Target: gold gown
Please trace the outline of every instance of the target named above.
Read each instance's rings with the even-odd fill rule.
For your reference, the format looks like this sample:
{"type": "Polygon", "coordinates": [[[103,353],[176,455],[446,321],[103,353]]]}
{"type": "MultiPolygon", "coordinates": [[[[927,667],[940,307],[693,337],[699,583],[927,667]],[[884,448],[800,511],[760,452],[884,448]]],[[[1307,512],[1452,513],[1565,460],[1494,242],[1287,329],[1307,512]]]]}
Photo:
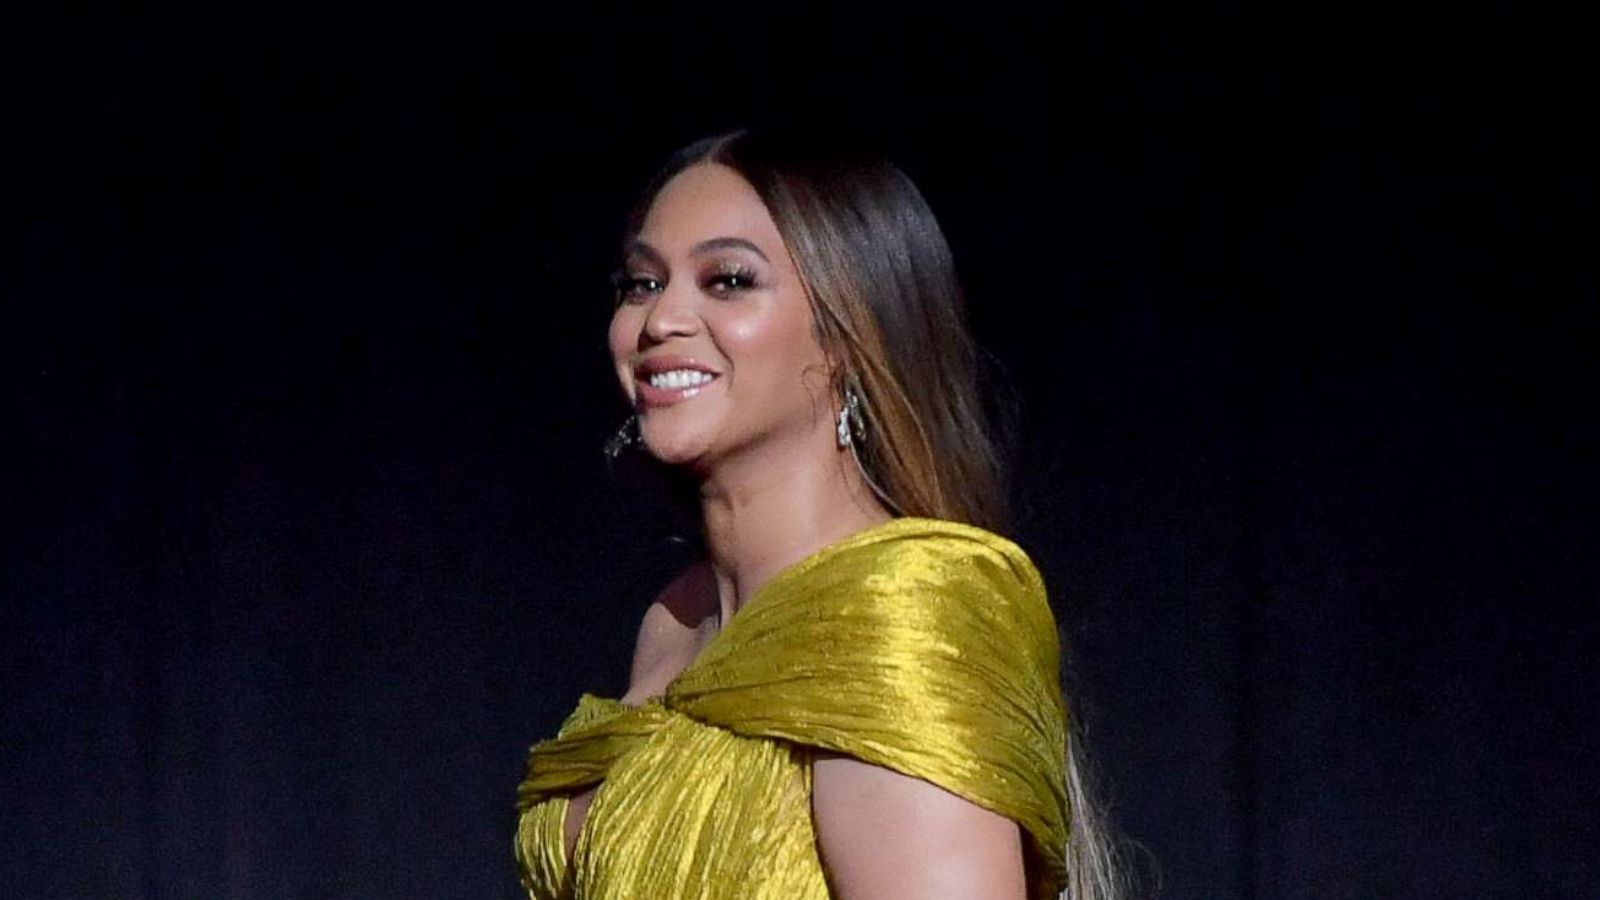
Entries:
{"type": "Polygon", "coordinates": [[[1060,688],[1058,636],[1041,576],[1015,543],[975,526],[935,519],[903,516],[855,533],[785,568],[759,588],[663,694],[635,707],[585,692],[554,738],[533,745],[518,796],[519,823],[513,849],[522,882],[532,900],[612,898],[828,898],[811,816],[812,761],[819,750],[841,753],[926,780],[1021,824],[1029,898],[1056,898],[1064,885],[1069,816],[1065,766],[1066,713],[1060,688]],[[561,834],[569,796],[598,783],[570,861],[561,834]]]}

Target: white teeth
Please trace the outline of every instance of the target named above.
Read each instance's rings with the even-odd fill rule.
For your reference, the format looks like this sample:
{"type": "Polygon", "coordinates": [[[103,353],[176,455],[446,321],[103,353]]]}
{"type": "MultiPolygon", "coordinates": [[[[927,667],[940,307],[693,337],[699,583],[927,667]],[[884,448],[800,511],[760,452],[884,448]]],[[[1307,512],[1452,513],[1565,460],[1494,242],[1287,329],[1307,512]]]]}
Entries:
{"type": "Polygon", "coordinates": [[[698,370],[688,369],[681,369],[656,373],[650,376],[649,381],[651,385],[659,389],[674,390],[700,386],[712,380],[715,376],[709,373],[698,370]]]}

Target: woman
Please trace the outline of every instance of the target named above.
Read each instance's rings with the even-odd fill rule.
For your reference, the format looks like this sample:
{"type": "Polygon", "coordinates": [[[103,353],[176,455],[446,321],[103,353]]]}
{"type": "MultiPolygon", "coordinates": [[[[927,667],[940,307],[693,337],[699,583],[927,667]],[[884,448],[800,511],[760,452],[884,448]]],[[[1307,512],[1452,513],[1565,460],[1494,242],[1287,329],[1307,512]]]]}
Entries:
{"type": "Polygon", "coordinates": [[[1037,569],[1006,537],[1002,472],[982,419],[974,354],[947,244],[918,190],[896,167],[739,131],[692,144],[668,162],[629,221],[609,341],[622,390],[636,411],[610,453],[631,442],[694,485],[706,555],[670,584],[643,617],[628,691],[616,700],[585,693],[554,739],[534,745],[520,793],[516,857],[530,897],[1088,897],[1112,892],[1106,854],[1068,746],[1056,630],[1037,569]]]}

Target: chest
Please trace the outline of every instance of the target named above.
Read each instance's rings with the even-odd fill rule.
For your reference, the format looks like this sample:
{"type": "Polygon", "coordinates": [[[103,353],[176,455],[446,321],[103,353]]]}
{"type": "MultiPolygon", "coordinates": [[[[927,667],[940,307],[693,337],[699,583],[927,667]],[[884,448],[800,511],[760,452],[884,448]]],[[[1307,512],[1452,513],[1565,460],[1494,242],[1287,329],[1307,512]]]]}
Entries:
{"type": "Polygon", "coordinates": [[[575,898],[672,897],[827,897],[827,892],[816,850],[810,808],[811,750],[782,741],[746,737],[681,716],[673,716],[617,756],[589,803],[571,861],[575,898]]]}

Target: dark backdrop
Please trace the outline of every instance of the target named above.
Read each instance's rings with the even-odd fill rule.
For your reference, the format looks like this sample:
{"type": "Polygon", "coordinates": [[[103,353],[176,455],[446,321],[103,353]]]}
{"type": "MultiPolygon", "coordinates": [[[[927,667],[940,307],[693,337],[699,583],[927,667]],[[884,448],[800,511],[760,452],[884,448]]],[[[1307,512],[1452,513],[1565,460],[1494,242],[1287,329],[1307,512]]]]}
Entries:
{"type": "Polygon", "coordinates": [[[1024,402],[1017,538],[1042,567],[1073,655],[1074,699],[1121,828],[1155,859],[1164,897],[1600,897],[1594,612],[1594,146],[1584,143],[1586,53],[1574,24],[1463,6],[1398,15],[1348,6],[1121,5],[1082,12],[836,8],[563,11],[517,4],[71,6],[5,29],[8,85],[5,300],[0,867],[7,897],[515,898],[512,800],[527,746],[551,733],[581,691],[620,692],[641,609],[681,557],[672,520],[598,450],[624,414],[604,354],[610,250],[628,195],[672,147],[742,122],[789,119],[877,134],[924,189],[955,246],[979,339],[1000,359],[1024,402]]]}

